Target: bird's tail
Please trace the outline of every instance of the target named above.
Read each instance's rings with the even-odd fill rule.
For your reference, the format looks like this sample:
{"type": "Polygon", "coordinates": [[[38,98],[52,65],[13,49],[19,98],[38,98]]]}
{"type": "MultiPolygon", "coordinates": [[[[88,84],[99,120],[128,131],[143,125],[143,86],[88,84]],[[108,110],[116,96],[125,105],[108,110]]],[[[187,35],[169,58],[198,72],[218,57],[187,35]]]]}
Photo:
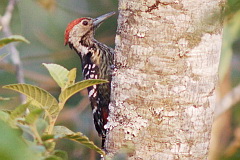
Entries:
{"type": "Polygon", "coordinates": [[[105,142],[106,136],[102,136],[102,144],[101,148],[105,151],[105,142]]]}

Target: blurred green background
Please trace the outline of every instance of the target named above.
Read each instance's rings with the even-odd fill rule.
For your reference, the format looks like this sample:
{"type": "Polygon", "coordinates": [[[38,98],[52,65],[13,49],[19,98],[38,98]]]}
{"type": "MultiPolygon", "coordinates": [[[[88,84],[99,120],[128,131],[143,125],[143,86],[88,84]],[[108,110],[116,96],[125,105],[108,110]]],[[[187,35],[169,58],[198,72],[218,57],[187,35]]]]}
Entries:
{"type": "MultiPolygon", "coordinates": [[[[64,41],[64,32],[68,23],[77,18],[82,17],[96,17],[112,11],[117,11],[118,0],[23,0],[19,0],[15,9],[11,24],[11,28],[14,34],[18,34],[23,36],[31,42],[30,44],[21,43],[17,43],[17,49],[19,50],[24,69],[24,73],[26,82],[41,87],[50,92],[54,95],[58,96],[60,89],[54,81],[50,77],[47,70],[42,65],[42,63],[57,63],[69,69],[76,67],[78,70],[77,78],[78,82],[82,79],[81,75],[80,60],[74,51],[63,45],[64,41]]],[[[225,17],[223,43],[221,61],[219,72],[218,101],[234,87],[239,85],[240,79],[240,0],[229,0],[229,6],[228,11],[225,17]]],[[[218,159],[240,159],[239,145],[232,150],[233,143],[239,141],[240,133],[240,107],[238,103],[227,112],[216,119],[213,128],[218,131],[214,132],[212,137],[217,138],[217,143],[211,143],[211,160],[218,159]]],[[[60,116],[58,123],[67,126],[74,131],[81,131],[100,147],[100,140],[94,128],[91,115],[91,107],[90,109],[86,90],[83,91],[69,100],[66,107],[60,116]]],[[[14,68],[9,55],[0,62],[0,97],[10,97],[11,101],[0,101],[0,109],[8,109],[15,108],[20,102],[19,95],[12,91],[2,89],[1,86],[17,82],[14,68]]],[[[82,159],[95,160],[99,155],[95,152],[75,143],[66,140],[58,143],[57,147],[68,152],[70,160],[82,159]]],[[[96,39],[114,48],[114,41],[117,24],[117,14],[103,23],[96,33],[96,39]]],[[[1,0],[0,5],[0,14],[3,15],[9,0],[1,0]]],[[[0,50],[0,55],[4,53],[9,53],[8,47],[5,47],[0,50]]],[[[4,37],[0,30],[0,38],[4,37]]]]}

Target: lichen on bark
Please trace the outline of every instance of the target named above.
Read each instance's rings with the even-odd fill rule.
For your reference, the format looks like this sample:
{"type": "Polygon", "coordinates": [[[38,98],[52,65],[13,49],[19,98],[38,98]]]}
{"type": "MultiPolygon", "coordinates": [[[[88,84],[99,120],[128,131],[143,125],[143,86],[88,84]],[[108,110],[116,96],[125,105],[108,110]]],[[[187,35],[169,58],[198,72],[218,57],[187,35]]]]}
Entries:
{"type": "Polygon", "coordinates": [[[116,70],[113,77],[109,122],[106,127],[110,130],[107,139],[107,144],[108,156],[112,157],[116,153],[129,144],[133,145],[134,151],[129,155],[129,159],[206,159],[207,155],[215,100],[215,88],[217,80],[217,75],[221,46],[222,28],[220,14],[222,0],[213,1],[207,0],[198,1],[194,0],[166,0],[162,1],[148,0],[119,0],[119,10],[118,29],[116,39],[116,70]],[[211,22],[214,16],[215,23],[211,22]]]}

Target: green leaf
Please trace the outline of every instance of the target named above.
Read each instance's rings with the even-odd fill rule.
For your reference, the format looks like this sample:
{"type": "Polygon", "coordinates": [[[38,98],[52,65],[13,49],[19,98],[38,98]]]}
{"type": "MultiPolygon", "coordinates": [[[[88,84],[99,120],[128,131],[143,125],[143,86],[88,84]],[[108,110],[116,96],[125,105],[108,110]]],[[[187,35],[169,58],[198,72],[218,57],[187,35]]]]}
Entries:
{"type": "Polygon", "coordinates": [[[62,158],[62,160],[68,160],[68,155],[66,151],[59,150],[55,150],[54,153],[55,156],[62,158]]]}
{"type": "Polygon", "coordinates": [[[65,138],[75,141],[82,144],[83,145],[91,149],[96,151],[97,152],[102,155],[105,155],[105,152],[98,147],[91,141],[87,138],[89,137],[84,136],[82,133],[78,132],[76,133],[74,133],[70,135],[66,135],[65,138]]]}
{"type": "Polygon", "coordinates": [[[55,139],[62,138],[64,138],[72,140],[82,144],[83,145],[91,149],[96,151],[97,152],[102,155],[105,155],[105,152],[98,147],[91,141],[86,136],[79,132],[76,133],[70,130],[64,126],[55,126],[53,132],[55,136],[55,139]]]}
{"type": "Polygon", "coordinates": [[[52,155],[48,157],[43,160],[63,160],[63,159],[55,155],[52,155]]]}
{"type": "Polygon", "coordinates": [[[24,94],[35,101],[38,102],[41,107],[41,108],[45,109],[51,114],[55,114],[58,109],[58,103],[56,99],[48,92],[36,86],[31,85],[27,84],[11,84],[13,85],[7,85],[2,87],[4,88],[14,90],[23,94],[24,94]]]}
{"type": "Polygon", "coordinates": [[[68,74],[68,80],[66,86],[67,87],[68,87],[74,84],[75,82],[76,77],[76,73],[77,69],[75,68],[74,68],[70,70],[68,74]]]}
{"type": "Polygon", "coordinates": [[[10,117],[10,119],[14,120],[15,119],[18,117],[19,117],[24,113],[25,113],[26,110],[30,103],[31,102],[27,102],[29,103],[23,104],[19,106],[11,112],[10,117]]]}
{"type": "Polygon", "coordinates": [[[16,42],[21,41],[19,42],[31,43],[29,41],[22,36],[18,35],[14,35],[1,39],[0,40],[0,48],[12,42],[16,42]]]}
{"type": "Polygon", "coordinates": [[[29,106],[28,107],[29,111],[36,110],[34,109],[42,108],[42,105],[35,100],[34,100],[31,98],[27,97],[27,100],[25,101],[30,102],[29,106]]]}
{"type": "Polygon", "coordinates": [[[8,122],[7,121],[9,117],[9,114],[6,112],[0,110],[0,119],[4,121],[4,122],[8,122]]]}
{"type": "Polygon", "coordinates": [[[97,79],[89,79],[91,80],[86,80],[79,82],[78,82],[62,91],[59,97],[59,101],[64,104],[70,97],[81,90],[82,90],[90,86],[103,83],[107,83],[109,81],[97,79]]]}
{"type": "Polygon", "coordinates": [[[54,151],[56,144],[56,142],[52,141],[46,141],[43,143],[46,149],[50,152],[54,151]]]}
{"type": "Polygon", "coordinates": [[[18,123],[16,124],[23,132],[23,136],[25,140],[32,141],[32,139],[34,136],[34,134],[31,129],[29,125],[16,122],[18,123]]]}
{"type": "Polygon", "coordinates": [[[64,126],[54,126],[53,133],[55,136],[55,138],[62,138],[66,136],[66,135],[70,135],[74,133],[74,132],[64,126]]]}
{"type": "Polygon", "coordinates": [[[34,160],[39,160],[39,158],[34,155],[29,149],[26,144],[23,140],[19,133],[19,131],[15,129],[13,129],[6,123],[2,121],[0,121],[0,154],[0,159],[3,160],[33,160],[33,156],[34,158],[34,160]]]}
{"type": "MultiPolygon", "coordinates": [[[[37,143],[33,141],[25,140],[26,145],[27,144],[30,151],[35,154],[35,156],[40,157],[41,157],[41,160],[43,160],[44,156],[45,152],[46,154],[46,149],[43,145],[39,144],[37,144],[37,143]]],[[[34,160],[35,160],[35,157],[34,158],[34,160]]]]}
{"type": "Polygon", "coordinates": [[[54,135],[50,134],[43,134],[45,135],[41,135],[43,136],[41,137],[43,141],[46,141],[54,139],[54,135]]]}
{"type": "Polygon", "coordinates": [[[43,109],[37,109],[31,112],[26,116],[25,121],[29,124],[34,124],[36,122],[43,112],[43,109]]]}
{"type": "Polygon", "coordinates": [[[40,136],[42,136],[46,130],[48,126],[48,125],[47,121],[41,118],[37,119],[36,123],[36,127],[38,132],[40,136]]]}
{"type": "Polygon", "coordinates": [[[1,54],[0,57],[0,61],[8,55],[10,54],[6,53],[3,53],[5,54],[1,54]]]}
{"type": "Polygon", "coordinates": [[[55,64],[49,64],[43,63],[43,64],[48,70],[53,79],[54,79],[61,88],[65,87],[66,84],[68,80],[68,77],[69,71],[65,68],[59,65],[55,64]]]}

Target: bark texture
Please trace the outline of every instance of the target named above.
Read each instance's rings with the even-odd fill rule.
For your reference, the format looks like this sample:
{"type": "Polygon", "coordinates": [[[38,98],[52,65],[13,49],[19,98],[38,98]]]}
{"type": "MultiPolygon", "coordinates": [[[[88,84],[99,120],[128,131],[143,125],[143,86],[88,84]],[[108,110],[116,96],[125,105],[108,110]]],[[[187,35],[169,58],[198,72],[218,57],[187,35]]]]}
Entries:
{"type": "Polygon", "coordinates": [[[117,153],[126,151],[130,160],[175,160],[179,159],[200,160],[207,159],[207,156],[215,103],[215,91],[221,46],[222,28],[220,14],[224,4],[222,0],[156,0],[119,0],[119,10],[118,29],[116,39],[116,63],[117,69],[115,70],[112,85],[112,101],[110,105],[110,113],[109,122],[106,127],[110,129],[107,141],[106,148],[110,157],[117,153]]]}

